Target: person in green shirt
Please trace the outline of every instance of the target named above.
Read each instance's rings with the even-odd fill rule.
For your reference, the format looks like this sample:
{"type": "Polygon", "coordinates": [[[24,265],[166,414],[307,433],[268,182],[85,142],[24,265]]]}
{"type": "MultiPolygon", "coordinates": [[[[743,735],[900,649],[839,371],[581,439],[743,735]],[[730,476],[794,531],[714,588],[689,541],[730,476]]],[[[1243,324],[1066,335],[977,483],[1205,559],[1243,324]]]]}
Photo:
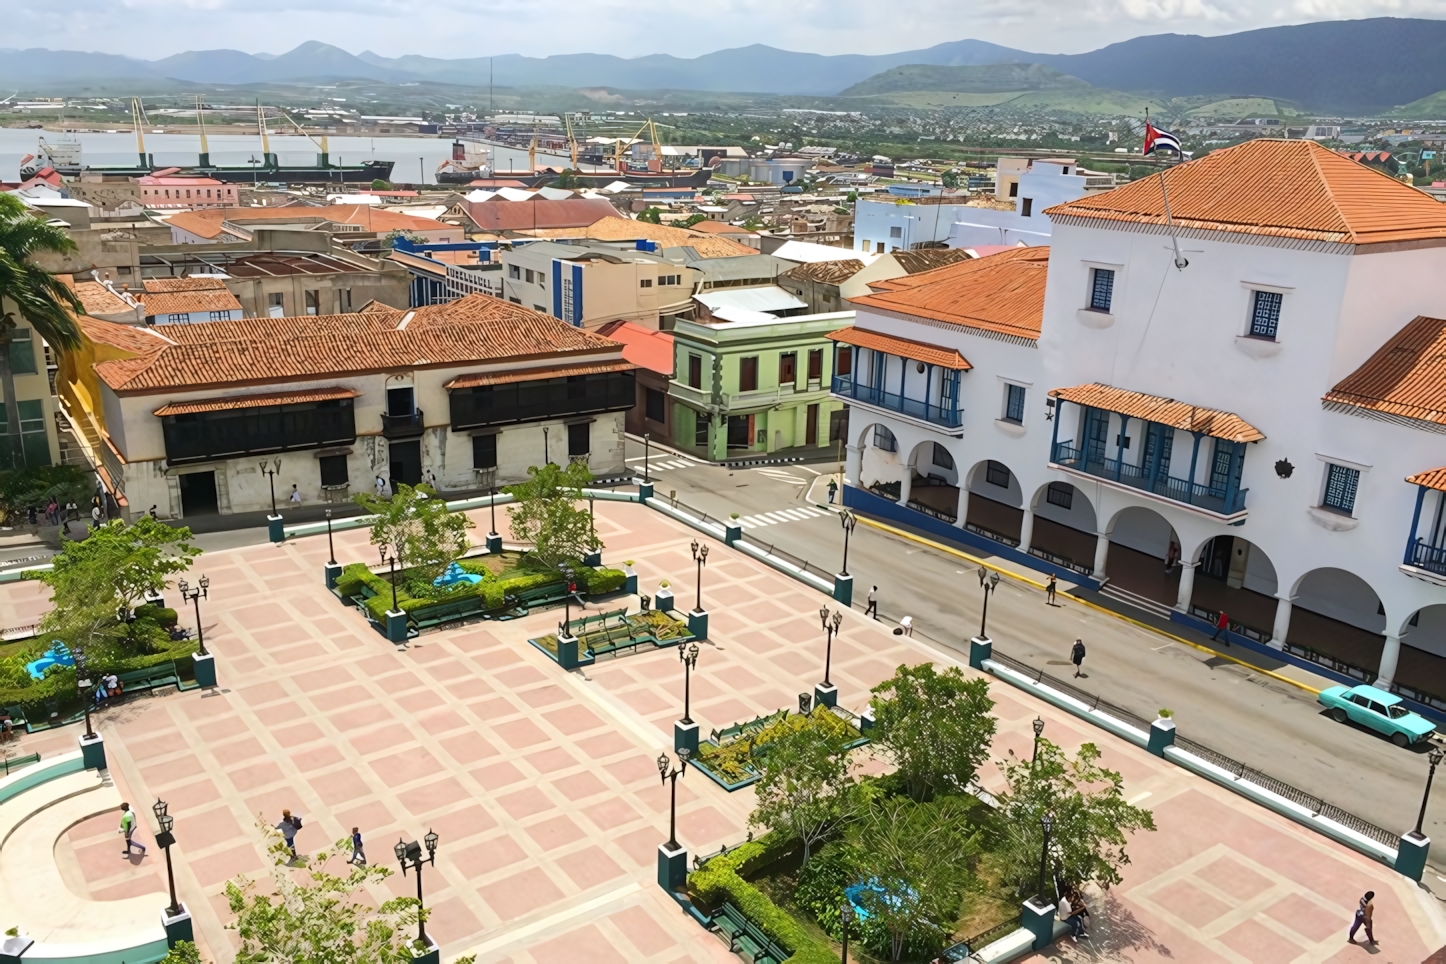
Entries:
{"type": "Polygon", "coordinates": [[[143,857],[146,851],[146,846],[133,840],[133,834],[137,825],[137,819],[135,813],[131,810],[129,803],[123,802],[121,806],[120,832],[124,835],[126,848],[123,852],[123,857],[130,858],[132,847],[139,848],[143,857]]]}

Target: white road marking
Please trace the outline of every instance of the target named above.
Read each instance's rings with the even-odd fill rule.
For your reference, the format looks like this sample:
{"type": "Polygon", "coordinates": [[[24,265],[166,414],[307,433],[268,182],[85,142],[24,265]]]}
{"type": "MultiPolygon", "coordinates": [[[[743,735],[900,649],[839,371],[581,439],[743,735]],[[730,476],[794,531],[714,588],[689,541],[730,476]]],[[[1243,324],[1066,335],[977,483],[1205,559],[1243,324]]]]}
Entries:
{"type": "Polygon", "coordinates": [[[1132,806],[1137,804],[1153,794],[1149,791],[1145,791],[1127,800],[1127,803],[1132,806]]]}

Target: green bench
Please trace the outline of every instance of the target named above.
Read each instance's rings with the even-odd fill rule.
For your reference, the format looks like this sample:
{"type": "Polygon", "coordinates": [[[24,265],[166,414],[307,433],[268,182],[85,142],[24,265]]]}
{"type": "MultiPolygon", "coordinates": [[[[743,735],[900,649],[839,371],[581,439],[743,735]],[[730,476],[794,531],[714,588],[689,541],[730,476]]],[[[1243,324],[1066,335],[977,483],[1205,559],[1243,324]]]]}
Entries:
{"type": "Polygon", "coordinates": [[[626,607],[613,611],[580,617],[572,621],[575,636],[581,637],[586,632],[589,625],[596,625],[601,630],[607,630],[607,622],[611,619],[623,620],[626,615],[626,607]]]}
{"type": "Polygon", "coordinates": [[[570,595],[565,582],[557,582],[518,591],[514,594],[519,605],[526,607],[533,605],[541,605],[561,601],[570,595]]]}
{"type": "Polygon", "coordinates": [[[420,608],[409,613],[409,618],[413,626],[419,629],[429,628],[475,615],[479,615],[485,612],[485,600],[480,594],[470,593],[458,599],[420,608]]]}
{"type": "Polygon", "coordinates": [[[116,675],[122,686],[123,695],[128,695],[133,692],[149,691],[166,686],[173,685],[180,687],[181,682],[175,662],[170,662],[143,669],[123,672],[116,675]]]}
{"type": "Polygon", "coordinates": [[[617,626],[600,634],[594,634],[587,644],[587,652],[594,657],[612,654],[646,644],[656,644],[655,638],[648,632],[639,630],[630,623],[623,621],[617,626]],[[596,639],[598,635],[602,636],[601,640],[596,639]]]}
{"type": "Polygon", "coordinates": [[[725,902],[719,912],[714,915],[711,922],[729,941],[729,952],[739,953],[756,964],[779,964],[791,956],[770,939],[737,908],[730,902],[725,902]]]}

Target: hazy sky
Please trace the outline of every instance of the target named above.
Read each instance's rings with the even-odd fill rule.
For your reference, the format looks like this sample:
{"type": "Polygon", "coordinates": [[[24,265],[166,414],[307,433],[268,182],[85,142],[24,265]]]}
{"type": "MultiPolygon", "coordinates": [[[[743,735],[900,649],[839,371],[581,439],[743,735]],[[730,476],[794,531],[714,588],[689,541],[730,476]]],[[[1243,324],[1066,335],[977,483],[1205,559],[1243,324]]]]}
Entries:
{"type": "Polygon", "coordinates": [[[974,38],[1036,52],[1080,52],[1143,34],[1174,32],[1212,35],[1281,24],[1381,16],[1446,18],[1446,0],[973,0],[915,0],[897,5],[868,0],[724,0],[655,4],[626,0],[585,0],[547,4],[526,0],[70,0],[61,12],[42,4],[6,0],[6,24],[0,46],[102,51],[152,59],[187,50],[227,48],[279,54],[306,40],[321,40],[355,53],[368,49],[390,57],[410,53],[444,57],[592,52],[632,57],[656,52],[686,56],[755,43],[814,53],[881,53],[927,47],[943,41],[974,38]]]}

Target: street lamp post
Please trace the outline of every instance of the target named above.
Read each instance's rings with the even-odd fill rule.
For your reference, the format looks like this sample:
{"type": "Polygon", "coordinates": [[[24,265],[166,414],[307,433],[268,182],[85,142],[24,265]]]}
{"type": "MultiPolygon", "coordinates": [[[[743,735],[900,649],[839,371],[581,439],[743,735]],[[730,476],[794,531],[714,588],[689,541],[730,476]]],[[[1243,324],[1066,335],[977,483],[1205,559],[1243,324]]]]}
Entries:
{"type": "Polygon", "coordinates": [[[395,550],[389,552],[389,546],[385,544],[378,547],[382,563],[390,565],[390,578],[392,589],[392,607],[391,612],[399,612],[398,608],[396,588],[396,564],[397,558],[395,550]]]}
{"type": "Polygon", "coordinates": [[[170,904],[165,913],[167,917],[174,918],[180,915],[181,911],[176,892],[171,852],[171,848],[175,842],[173,832],[174,819],[168,813],[168,803],[158,798],[152,808],[157,820],[159,831],[154,841],[165,851],[170,900],[170,904]]]}
{"type": "Polygon", "coordinates": [[[1031,767],[1034,763],[1037,755],[1040,738],[1045,727],[1045,722],[1038,715],[1032,724],[1034,736],[1033,750],[1031,758],[1031,767]]]}
{"type": "Polygon", "coordinates": [[[845,534],[841,575],[849,575],[847,564],[848,555],[849,539],[857,524],[857,517],[849,510],[845,509],[840,512],[840,521],[845,534]]]}
{"type": "Polygon", "coordinates": [[[90,689],[92,682],[87,675],[87,665],[84,647],[76,646],[71,649],[76,673],[77,692],[84,703],[86,727],[85,739],[92,740],[96,737],[92,727],[91,710],[93,699],[90,689]]]}
{"type": "Polygon", "coordinates": [[[1046,812],[1040,819],[1043,835],[1043,842],[1037,888],[1037,903],[1041,906],[1045,905],[1044,884],[1047,867],[1047,858],[1049,847],[1049,836],[1052,825],[1052,815],[1046,812]]]}
{"type": "Polygon", "coordinates": [[[427,853],[426,859],[422,857],[422,845],[415,841],[407,842],[400,838],[394,848],[394,852],[401,866],[404,877],[409,868],[415,870],[417,879],[417,895],[419,916],[418,923],[418,939],[424,946],[429,944],[425,929],[425,909],[423,901],[422,876],[422,867],[424,863],[435,864],[435,854],[438,844],[438,835],[430,830],[423,838],[427,853]]]}
{"type": "Polygon", "coordinates": [[[199,579],[197,588],[191,589],[187,581],[183,578],[178,581],[177,588],[182,594],[183,601],[193,601],[195,608],[197,638],[200,655],[208,655],[204,642],[203,632],[199,606],[200,599],[208,597],[209,578],[203,574],[199,579]]]}
{"type": "Polygon", "coordinates": [[[690,717],[690,682],[691,670],[696,667],[699,654],[699,648],[695,640],[686,649],[679,647],[679,658],[685,669],[685,703],[684,714],[680,722],[687,726],[693,723],[690,717]]]}
{"type": "Polygon", "coordinates": [[[701,602],[701,573],[706,564],[709,548],[706,544],[700,544],[698,540],[693,540],[691,544],[692,555],[697,567],[696,601],[695,612],[704,612],[701,602]]]}
{"type": "Polygon", "coordinates": [[[840,911],[840,916],[842,931],[842,943],[841,964],[847,964],[848,960],[849,927],[856,915],[851,901],[845,896],[840,911]]]}
{"type": "Polygon", "coordinates": [[[329,565],[336,566],[333,538],[332,521],[333,511],[329,508],[325,510],[325,517],[327,525],[328,544],[329,552],[329,565]]]}
{"type": "Polygon", "coordinates": [[[1435,772],[1438,766],[1446,756],[1446,752],[1439,748],[1433,748],[1428,755],[1429,769],[1420,810],[1414,831],[1416,835],[1421,836],[1424,817],[1435,772]]]}
{"type": "Polygon", "coordinates": [[[498,491],[495,483],[491,488],[491,497],[489,501],[490,515],[490,525],[489,538],[496,538],[498,534],[496,525],[495,512],[496,498],[498,491]]]}
{"type": "Polygon", "coordinates": [[[650,482],[649,471],[650,441],[651,433],[646,431],[643,436],[645,444],[644,468],[643,479],[644,483],[650,482]]]}
{"type": "Polygon", "coordinates": [[[988,638],[986,633],[988,604],[990,595],[996,590],[1001,578],[998,571],[991,571],[980,565],[977,572],[984,595],[979,638],[984,639],[988,638]]]}
{"type": "Polygon", "coordinates": [[[570,637],[570,606],[573,594],[576,590],[576,573],[568,563],[560,563],[557,568],[566,581],[565,608],[565,621],[559,628],[561,632],[561,637],[570,637]]]}
{"type": "Polygon", "coordinates": [[[835,609],[831,616],[826,606],[820,609],[821,628],[826,632],[826,653],[825,674],[822,686],[831,687],[830,675],[831,671],[831,647],[832,639],[839,630],[841,625],[842,617],[841,613],[835,609]]]}
{"type": "Polygon", "coordinates": [[[663,784],[671,781],[670,820],[670,834],[667,849],[671,851],[677,851],[679,847],[676,837],[676,785],[677,779],[685,774],[687,761],[690,755],[690,751],[686,747],[676,750],[678,762],[677,766],[670,769],[671,764],[665,753],[659,756],[656,762],[663,784]]]}
{"type": "Polygon", "coordinates": [[[278,474],[282,463],[281,458],[277,457],[272,464],[264,460],[259,463],[261,473],[268,476],[270,486],[271,516],[274,517],[278,516],[276,505],[274,479],[276,474],[278,474]],[[270,467],[274,464],[274,468],[270,467]]]}

